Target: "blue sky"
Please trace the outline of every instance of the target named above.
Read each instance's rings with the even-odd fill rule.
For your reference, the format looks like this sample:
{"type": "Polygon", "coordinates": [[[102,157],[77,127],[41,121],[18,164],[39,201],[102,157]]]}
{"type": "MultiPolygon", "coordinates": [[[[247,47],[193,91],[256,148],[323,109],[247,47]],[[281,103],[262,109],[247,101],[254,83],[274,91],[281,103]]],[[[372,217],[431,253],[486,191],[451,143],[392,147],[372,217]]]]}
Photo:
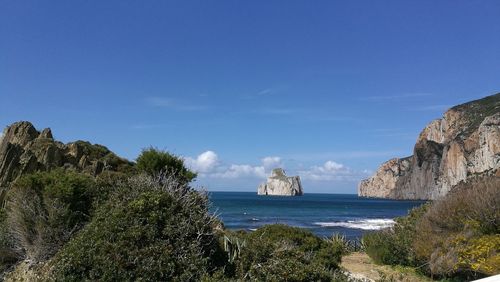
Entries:
{"type": "Polygon", "coordinates": [[[81,139],[105,145],[120,155],[133,160],[144,147],[155,146],[185,157],[188,164],[201,173],[197,183],[211,190],[254,191],[271,167],[282,166],[290,173],[302,175],[306,192],[355,193],[358,180],[372,174],[381,162],[393,157],[410,155],[418,133],[430,121],[441,116],[444,110],[450,106],[500,92],[500,1],[0,1],[0,125],[5,126],[17,120],[30,120],[38,128],[51,127],[56,138],[65,142],[81,139]]]}

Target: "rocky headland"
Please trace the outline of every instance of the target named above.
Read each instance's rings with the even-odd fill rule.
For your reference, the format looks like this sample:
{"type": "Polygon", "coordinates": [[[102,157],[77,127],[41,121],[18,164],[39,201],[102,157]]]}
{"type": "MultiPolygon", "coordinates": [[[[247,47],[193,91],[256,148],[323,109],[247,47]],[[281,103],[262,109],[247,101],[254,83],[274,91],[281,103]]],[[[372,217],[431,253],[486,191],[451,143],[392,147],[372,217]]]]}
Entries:
{"type": "Polygon", "coordinates": [[[54,139],[50,127],[39,131],[29,122],[24,121],[14,123],[6,128],[0,138],[0,190],[9,186],[9,184],[22,175],[38,171],[47,171],[56,168],[64,168],[87,173],[95,176],[101,173],[105,170],[116,171],[125,171],[131,169],[133,164],[127,160],[119,157],[102,145],[95,145],[85,141],[77,141],[65,144],[54,139]]]}
{"type": "Polygon", "coordinates": [[[299,196],[303,195],[303,190],[299,176],[294,176],[290,177],[286,176],[285,172],[282,168],[273,169],[271,176],[267,179],[266,183],[262,183],[258,188],[258,195],[265,195],[288,196],[299,196]]]}
{"type": "Polygon", "coordinates": [[[434,120],[423,129],[418,138],[415,146],[413,155],[405,158],[395,158],[383,163],[371,178],[361,181],[358,188],[358,195],[364,197],[372,197],[398,199],[410,199],[433,200],[446,195],[454,186],[475,176],[500,175],[500,93],[454,107],[446,111],[441,119],[434,120]]]}

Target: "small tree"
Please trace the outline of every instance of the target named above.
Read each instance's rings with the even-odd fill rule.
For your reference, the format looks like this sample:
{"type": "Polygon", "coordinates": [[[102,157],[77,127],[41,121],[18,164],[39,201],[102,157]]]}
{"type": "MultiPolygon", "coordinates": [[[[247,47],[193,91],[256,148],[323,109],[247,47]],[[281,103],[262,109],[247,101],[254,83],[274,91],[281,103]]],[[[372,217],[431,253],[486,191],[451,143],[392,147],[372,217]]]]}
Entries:
{"type": "Polygon", "coordinates": [[[137,159],[137,167],[139,171],[142,171],[152,176],[167,173],[174,173],[180,181],[187,183],[191,181],[196,178],[197,174],[185,167],[183,159],[164,151],[152,147],[143,150],[137,159]]]}

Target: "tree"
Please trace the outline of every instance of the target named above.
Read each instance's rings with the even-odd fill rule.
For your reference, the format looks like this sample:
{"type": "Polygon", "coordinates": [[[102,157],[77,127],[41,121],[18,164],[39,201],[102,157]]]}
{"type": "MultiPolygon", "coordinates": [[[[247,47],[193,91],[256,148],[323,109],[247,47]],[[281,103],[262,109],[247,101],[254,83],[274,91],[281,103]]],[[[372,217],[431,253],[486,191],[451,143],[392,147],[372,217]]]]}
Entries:
{"type": "Polygon", "coordinates": [[[155,176],[167,173],[172,173],[176,175],[179,180],[186,183],[190,182],[196,178],[197,174],[185,167],[183,159],[177,156],[171,154],[168,152],[151,147],[143,150],[137,159],[137,166],[138,170],[146,173],[152,176],[155,176]]]}

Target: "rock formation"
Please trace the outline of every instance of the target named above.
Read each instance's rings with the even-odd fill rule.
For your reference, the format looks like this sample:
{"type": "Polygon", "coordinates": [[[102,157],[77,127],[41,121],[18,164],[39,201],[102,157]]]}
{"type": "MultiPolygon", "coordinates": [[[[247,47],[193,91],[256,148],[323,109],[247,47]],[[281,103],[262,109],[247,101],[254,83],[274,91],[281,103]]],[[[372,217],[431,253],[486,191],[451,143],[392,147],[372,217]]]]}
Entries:
{"type": "Polygon", "coordinates": [[[414,154],[409,157],[392,159],[383,164],[371,178],[364,180],[358,186],[358,196],[400,199],[436,199],[448,193],[456,185],[460,182],[465,182],[475,175],[500,175],[500,93],[482,99],[456,106],[447,111],[442,118],[431,122],[420,134],[414,148],[414,154]]]}
{"type": "Polygon", "coordinates": [[[299,176],[287,177],[284,170],[280,168],[275,168],[277,169],[273,169],[271,176],[268,178],[266,183],[262,183],[258,188],[258,195],[268,195],[291,196],[299,196],[303,195],[303,191],[299,176]]]}
{"type": "Polygon", "coordinates": [[[50,129],[48,128],[38,132],[30,122],[23,121],[14,123],[5,129],[0,140],[0,191],[21,175],[37,171],[44,171],[59,167],[85,172],[94,175],[100,174],[103,170],[120,171],[124,171],[132,167],[132,163],[124,159],[117,156],[105,147],[100,145],[93,145],[84,141],[78,141],[66,144],[54,140],[50,129]]]}

